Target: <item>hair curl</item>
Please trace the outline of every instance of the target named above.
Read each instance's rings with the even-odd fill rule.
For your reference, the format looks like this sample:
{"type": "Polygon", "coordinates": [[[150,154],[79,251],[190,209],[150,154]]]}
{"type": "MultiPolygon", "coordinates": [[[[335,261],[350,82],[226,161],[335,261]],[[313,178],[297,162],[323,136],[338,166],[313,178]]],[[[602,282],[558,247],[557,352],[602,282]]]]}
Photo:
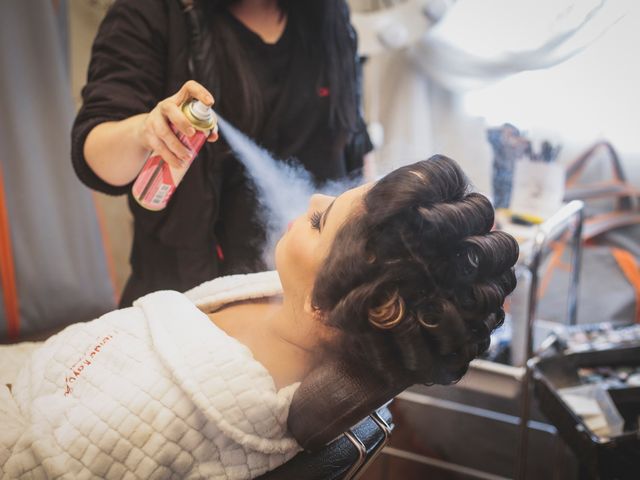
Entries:
{"type": "Polygon", "coordinates": [[[459,166],[446,156],[436,155],[427,160],[400,168],[377,182],[364,196],[364,209],[348,220],[339,230],[329,255],[319,271],[312,294],[313,305],[325,315],[327,324],[340,332],[339,339],[328,347],[349,362],[391,381],[400,378],[416,383],[449,384],[457,381],[466,373],[470,361],[488,348],[491,332],[504,321],[503,301],[516,285],[513,268],[518,256],[518,244],[509,234],[493,230],[494,210],[488,199],[479,193],[471,192],[468,181],[459,166]]]}

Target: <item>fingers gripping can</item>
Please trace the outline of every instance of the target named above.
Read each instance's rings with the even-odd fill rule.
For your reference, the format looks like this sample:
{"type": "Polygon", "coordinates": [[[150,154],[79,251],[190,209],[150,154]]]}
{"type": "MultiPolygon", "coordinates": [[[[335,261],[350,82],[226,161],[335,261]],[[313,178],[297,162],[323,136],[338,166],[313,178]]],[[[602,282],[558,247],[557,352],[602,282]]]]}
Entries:
{"type": "Polygon", "coordinates": [[[188,136],[178,131],[172,124],[171,129],[176,133],[180,141],[192,151],[185,167],[178,169],[172,167],[154,152],[150,154],[132,187],[133,196],[140,205],[147,209],[156,211],[164,209],[198,153],[206,141],[211,132],[216,127],[217,119],[212,109],[198,100],[192,99],[182,103],[181,109],[196,131],[194,135],[188,136]]]}

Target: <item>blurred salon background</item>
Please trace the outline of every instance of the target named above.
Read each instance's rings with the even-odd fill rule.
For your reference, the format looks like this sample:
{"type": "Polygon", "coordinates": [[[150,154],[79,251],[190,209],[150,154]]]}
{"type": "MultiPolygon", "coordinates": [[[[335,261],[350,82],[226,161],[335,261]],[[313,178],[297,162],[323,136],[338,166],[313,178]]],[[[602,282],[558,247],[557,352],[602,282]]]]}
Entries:
{"type": "MultiPolygon", "coordinates": [[[[460,161],[480,191],[490,194],[492,153],[486,130],[509,122],[535,139],[548,139],[562,145],[559,162],[570,162],[593,143],[604,138],[612,143],[620,154],[630,182],[640,185],[640,137],[637,132],[640,108],[640,68],[635,58],[640,35],[637,31],[638,7],[633,2],[611,1],[538,1],[478,0],[464,1],[438,0],[418,2],[398,0],[351,0],[352,20],[359,34],[360,50],[364,57],[365,115],[375,147],[376,174],[381,175],[402,164],[425,158],[435,152],[443,152],[460,161]]],[[[67,72],[75,108],[80,105],[93,38],[110,0],[61,0],[53,2],[53,14],[59,30],[63,66],[67,72]]],[[[115,268],[116,287],[119,291],[127,276],[130,233],[121,218],[127,214],[124,197],[95,196],[104,212],[108,230],[116,233],[109,235],[115,268]]],[[[593,175],[608,175],[604,170],[593,175]]],[[[606,162],[596,167],[606,169],[606,162]]]]}

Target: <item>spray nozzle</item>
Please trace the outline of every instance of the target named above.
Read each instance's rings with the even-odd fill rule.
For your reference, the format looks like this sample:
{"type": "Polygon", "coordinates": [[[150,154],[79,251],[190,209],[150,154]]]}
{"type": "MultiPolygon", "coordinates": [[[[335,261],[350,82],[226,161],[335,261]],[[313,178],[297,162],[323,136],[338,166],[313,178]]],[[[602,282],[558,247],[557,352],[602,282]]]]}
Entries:
{"type": "Polygon", "coordinates": [[[190,105],[190,109],[193,116],[198,119],[204,121],[210,120],[213,115],[213,110],[202,102],[198,100],[193,100],[190,105]]]}

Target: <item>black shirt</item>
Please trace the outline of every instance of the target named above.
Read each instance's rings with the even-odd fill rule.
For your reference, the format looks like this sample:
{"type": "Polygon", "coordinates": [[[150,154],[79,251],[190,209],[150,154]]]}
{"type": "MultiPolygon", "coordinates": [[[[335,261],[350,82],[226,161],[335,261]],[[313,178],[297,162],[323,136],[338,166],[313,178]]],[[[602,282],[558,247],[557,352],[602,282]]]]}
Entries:
{"type": "MultiPolygon", "coordinates": [[[[254,137],[257,142],[281,160],[296,159],[309,171],[317,182],[344,177],[350,170],[344,157],[348,135],[346,131],[331,127],[329,123],[329,103],[331,93],[318,65],[305,50],[295,28],[288,22],[279,40],[273,44],[266,43],[231,14],[223,15],[239,41],[248,64],[264,99],[264,110],[254,137]]],[[[232,83],[219,100],[223,110],[234,107],[234,100],[242,94],[232,83]]]]}
{"type": "MultiPolygon", "coordinates": [[[[228,11],[222,18],[227,23],[244,52],[246,61],[252,72],[258,86],[262,93],[265,113],[273,112],[278,100],[283,92],[283,86],[287,80],[288,76],[294,68],[292,58],[294,35],[290,22],[287,22],[280,38],[273,44],[265,43],[260,36],[248,28],[228,11]]],[[[258,130],[263,131],[265,125],[264,117],[258,130]]]]}
{"type": "MultiPolygon", "coordinates": [[[[174,289],[182,291],[222,274],[256,271],[263,268],[260,256],[264,232],[256,220],[256,202],[242,166],[233,156],[224,141],[206,145],[194,161],[166,208],[158,213],[145,210],[130,195],[131,186],[115,187],[104,182],[91,170],[83,156],[84,141],[92,128],[105,121],[122,119],[151,110],[159,101],[173,94],[190,78],[187,66],[187,48],[189,35],[183,13],[176,0],[117,0],[101,24],[93,46],[87,84],[83,90],[83,105],[76,118],[72,134],[72,161],[79,178],[91,188],[111,194],[127,194],[134,219],[134,236],[131,257],[132,274],[122,296],[121,305],[126,306],[141,295],[158,289],[174,289]]],[[[297,45],[294,29],[288,24],[277,44],[267,44],[233,17],[227,14],[226,19],[245,50],[254,75],[264,93],[265,111],[255,140],[280,159],[297,158],[318,181],[340,177],[361,165],[361,159],[348,165],[345,155],[349,134],[331,129],[328,119],[328,93],[317,68],[297,45]]],[[[213,90],[218,110],[230,109],[235,94],[231,89],[219,95],[213,90]]],[[[365,143],[364,153],[371,148],[363,128],[353,138],[365,143]]],[[[224,73],[225,65],[215,65],[224,73]]]]}

